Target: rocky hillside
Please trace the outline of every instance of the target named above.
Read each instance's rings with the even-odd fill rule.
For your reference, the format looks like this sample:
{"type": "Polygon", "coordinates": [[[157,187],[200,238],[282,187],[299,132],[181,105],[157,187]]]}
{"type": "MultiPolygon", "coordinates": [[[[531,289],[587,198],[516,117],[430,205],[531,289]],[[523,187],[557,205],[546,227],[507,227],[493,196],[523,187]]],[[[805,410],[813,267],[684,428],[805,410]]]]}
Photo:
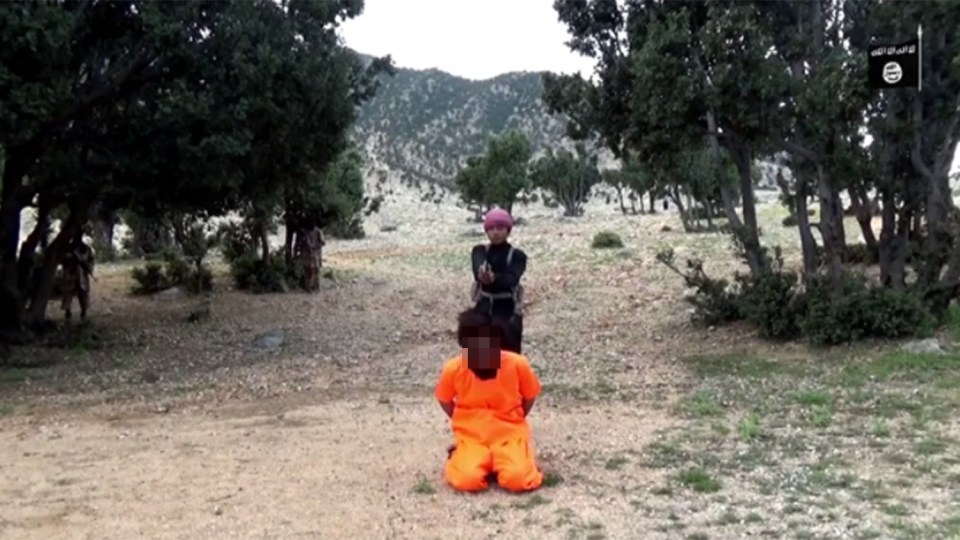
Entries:
{"type": "Polygon", "coordinates": [[[513,129],[521,130],[530,138],[536,152],[548,146],[566,145],[563,119],[548,114],[540,98],[542,86],[540,73],[510,73],[481,81],[468,80],[437,70],[418,70],[399,68],[394,77],[385,77],[376,97],[363,107],[354,130],[354,138],[368,153],[374,173],[384,176],[387,171],[393,172],[412,184],[435,184],[452,188],[457,170],[469,156],[484,152],[488,136],[513,129]]]}

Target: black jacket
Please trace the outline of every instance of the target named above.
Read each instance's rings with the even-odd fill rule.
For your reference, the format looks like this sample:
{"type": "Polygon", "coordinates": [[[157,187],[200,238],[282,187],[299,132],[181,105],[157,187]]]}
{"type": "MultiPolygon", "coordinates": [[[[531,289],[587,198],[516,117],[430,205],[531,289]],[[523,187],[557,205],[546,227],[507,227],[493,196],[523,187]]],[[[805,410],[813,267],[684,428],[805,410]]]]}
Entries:
{"type": "MultiPolygon", "coordinates": [[[[512,246],[506,242],[502,244],[486,246],[482,244],[475,246],[471,253],[473,276],[475,282],[484,262],[488,262],[495,277],[495,281],[488,285],[480,285],[482,291],[495,294],[512,292],[515,286],[519,285],[527,264],[527,255],[520,249],[513,246],[513,255],[509,265],[507,264],[508,254],[512,246]]],[[[514,313],[515,308],[513,299],[493,300],[493,316],[510,318],[514,313]]],[[[484,310],[489,309],[491,300],[486,298],[481,298],[478,302],[477,307],[484,310]]]]}

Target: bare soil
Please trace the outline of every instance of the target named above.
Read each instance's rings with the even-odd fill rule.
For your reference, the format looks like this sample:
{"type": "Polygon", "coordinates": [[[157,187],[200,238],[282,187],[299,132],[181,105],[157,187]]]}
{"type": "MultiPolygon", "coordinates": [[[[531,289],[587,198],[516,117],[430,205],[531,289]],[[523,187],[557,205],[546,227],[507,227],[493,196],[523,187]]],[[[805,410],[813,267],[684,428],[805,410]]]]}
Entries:
{"type": "MultiPolygon", "coordinates": [[[[748,376],[705,376],[702,359],[733,358],[789,364],[811,357],[805,346],[762,344],[745,327],[695,328],[689,322],[681,281],[653,259],[656,248],[669,242],[681,252],[707,256],[711,270],[728,274],[733,268],[722,235],[683,236],[673,216],[561,220],[540,216],[515,232],[516,243],[530,253],[525,347],[545,387],[531,417],[538,458],[551,481],[538,493],[512,496],[496,489],[477,495],[458,495],[443,483],[441,472],[450,430],[431,393],[442,362],[458,351],[452,335],[454,315],[467,304],[469,247],[478,240],[465,222],[440,235],[418,238],[402,233],[375,233],[361,242],[331,242],[324,262],[330,271],[320,292],[254,295],[233,291],[221,268],[215,293],[207,300],[171,293],[139,298],[129,295],[131,262],[100,266],[92,321],[63,348],[41,347],[18,350],[19,359],[33,365],[0,372],[0,537],[9,538],[596,538],[870,537],[899,531],[934,538],[960,527],[957,495],[945,489],[957,477],[956,422],[947,415],[930,415],[921,431],[895,431],[910,410],[894,407],[890,422],[896,436],[924,441],[931,478],[869,460],[901,448],[896,445],[834,463],[864,482],[870,478],[888,488],[903,477],[896,499],[849,498],[854,481],[834,485],[819,477],[817,505],[793,497],[783,482],[758,483],[825,460],[817,451],[846,436],[841,449],[864,451],[856,442],[880,431],[867,415],[833,423],[805,409],[844,400],[839,391],[786,403],[788,392],[828,376],[774,369],[755,387],[748,376]],[[621,250],[590,250],[590,238],[601,228],[619,231],[628,246],[621,250]],[[744,427],[749,411],[759,411],[759,427],[744,427]],[[253,345],[268,332],[283,343],[253,345]],[[210,317],[191,323],[188,316],[207,309],[210,317]],[[937,481],[946,483],[937,497],[929,490],[937,481]],[[847,429],[809,431],[826,423],[847,429]],[[755,461],[736,458],[753,447],[755,461]]],[[[952,411],[953,401],[929,401],[930,410],[952,411]]]]}

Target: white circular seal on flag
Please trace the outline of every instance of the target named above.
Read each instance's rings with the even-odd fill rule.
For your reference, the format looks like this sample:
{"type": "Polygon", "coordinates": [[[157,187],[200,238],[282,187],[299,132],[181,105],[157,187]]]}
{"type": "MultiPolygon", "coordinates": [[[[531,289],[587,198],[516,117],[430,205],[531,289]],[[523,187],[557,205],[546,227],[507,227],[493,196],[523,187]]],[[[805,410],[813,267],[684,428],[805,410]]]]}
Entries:
{"type": "Polygon", "coordinates": [[[899,63],[895,62],[889,62],[883,66],[882,76],[884,81],[889,84],[895,84],[901,80],[903,73],[902,69],[899,63]]]}

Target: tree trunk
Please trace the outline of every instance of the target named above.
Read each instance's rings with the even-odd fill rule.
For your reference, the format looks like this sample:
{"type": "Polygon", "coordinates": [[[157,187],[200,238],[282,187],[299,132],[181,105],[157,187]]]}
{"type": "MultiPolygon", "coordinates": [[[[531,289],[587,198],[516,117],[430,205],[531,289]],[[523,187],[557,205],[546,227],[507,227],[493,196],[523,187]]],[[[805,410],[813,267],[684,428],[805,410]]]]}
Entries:
{"type": "Polygon", "coordinates": [[[801,242],[805,283],[810,284],[817,275],[820,263],[820,258],[818,253],[816,241],[812,232],[807,206],[808,194],[809,190],[807,180],[797,173],[796,178],[796,195],[793,199],[794,205],[793,211],[796,216],[801,242]]]}
{"type": "Polygon", "coordinates": [[[818,193],[820,201],[820,230],[823,243],[829,279],[834,292],[839,294],[842,290],[844,271],[843,263],[844,257],[845,240],[843,228],[843,209],[836,191],[830,179],[823,166],[818,163],[817,167],[818,185],[818,193]]]}
{"type": "MultiPolygon", "coordinates": [[[[905,256],[901,262],[897,256],[901,250],[900,244],[902,239],[899,233],[897,225],[897,210],[893,190],[889,188],[879,190],[883,199],[882,210],[882,223],[879,241],[879,253],[880,281],[883,286],[898,289],[902,288],[905,284],[905,256]]],[[[903,229],[902,221],[899,228],[903,229]]]]}
{"type": "Polygon", "coordinates": [[[871,202],[863,186],[847,189],[850,198],[854,213],[860,227],[866,245],[870,251],[876,253],[878,249],[878,241],[872,226],[873,210],[871,206],[871,202]]]}
{"type": "Polygon", "coordinates": [[[257,226],[257,234],[259,242],[261,254],[261,260],[265,262],[269,260],[269,243],[268,236],[265,225],[260,221],[257,226]]]}
{"type": "Polygon", "coordinates": [[[676,188],[674,188],[667,191],[669,199],[673,200],[678,209],[684,231],[690,233],[693,229],[688,210],[684,206],[682,199],[676,188]]]}
{"type": "Polygon", "coordinates": [[[19,277],[19,269],[17,264],[21,214],[24,204],[21,195],[23,179],[27,172],[31,160],[24,156],[26,152],[21,149],[9,148],[6,153],[0,196],[0,330],[18,332],[22,330],[24,304],[19,277]]]}
{"type": "Polygon", "coordinates": [[[623,190],[623,186],[619,184],[616,184],[615,187],[617,194],[618,199],[620,208],[623,215],[627,215],[627,211],[624,200],[623,190]]]}
{"type": "Polygon", "coordinates": [[[63,226],[50,246],[44,257],[41,278],[37,288],[30,299],[30,303],[26,316],[25,322],[28,328],[39,328],[46,319],[46,313],[50,297],[53,291],[56,270],[72,238],[80,233],[82,225],[86,220],[86,211],[72,209],[63,226]]]}
{"type": "Polygon", "coordinates": [[[49,220],[50,207],[46,197],[41,196],[38,207],[36,225],[20,247],[18,266],[18,281],[27,292],[22,299],[24,306],[33,292],[33,278],[35,269],[37,249],[49,234],[50,218],[49,220]]]}
{"type": "Polygon", "coordinates": [[[731,146],[733,156],[739,174],[743,213],[743,223],[739,229],[734,228],[734,232],[738,235],[745,252],[746,259],[752,275],[757,275],[767,270],[769,265],[762,251],[759,239],[759,235],[751,167],[752,163],[752,151],[746,144],[737,144],[731,146]]]}

